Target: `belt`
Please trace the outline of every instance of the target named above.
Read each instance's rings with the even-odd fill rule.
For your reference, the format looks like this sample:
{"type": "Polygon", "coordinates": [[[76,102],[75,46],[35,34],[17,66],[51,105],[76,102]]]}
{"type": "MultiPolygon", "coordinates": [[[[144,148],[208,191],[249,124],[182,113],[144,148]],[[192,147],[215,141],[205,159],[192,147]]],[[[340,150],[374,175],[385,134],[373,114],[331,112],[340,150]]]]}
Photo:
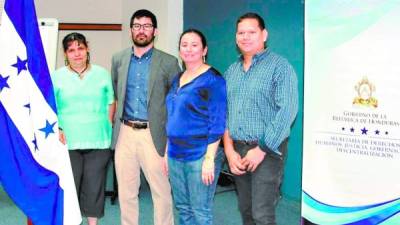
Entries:
{"type": "Polygon", "coordinates": [[[148,127],[148,122],[145,122],[133,121],[121,119],[122,123],[134,129],[147,129],[148,127]]]}
{"type": "Polygon", "coordinates": [[[252,140],[248,141],[244,140],[233,140],[234,144],[249,145],[258,145],[258,141],[256,140],[252,140]]]}

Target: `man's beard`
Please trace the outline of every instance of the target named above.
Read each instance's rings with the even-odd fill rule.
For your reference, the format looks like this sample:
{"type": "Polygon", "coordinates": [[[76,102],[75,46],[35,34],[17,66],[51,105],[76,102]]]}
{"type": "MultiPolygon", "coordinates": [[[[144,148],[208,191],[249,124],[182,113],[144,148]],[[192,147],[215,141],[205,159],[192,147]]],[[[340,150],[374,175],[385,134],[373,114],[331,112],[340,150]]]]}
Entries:
{"type": "Polygon", "coordinates": [[[145,37],[144,39],[136,38],[132,38],[134,45],[138,47],[145,47],[152,43],[155,37],[153,33],[152,36],[149,40],[146,35],[144,35],[145,37]]]}

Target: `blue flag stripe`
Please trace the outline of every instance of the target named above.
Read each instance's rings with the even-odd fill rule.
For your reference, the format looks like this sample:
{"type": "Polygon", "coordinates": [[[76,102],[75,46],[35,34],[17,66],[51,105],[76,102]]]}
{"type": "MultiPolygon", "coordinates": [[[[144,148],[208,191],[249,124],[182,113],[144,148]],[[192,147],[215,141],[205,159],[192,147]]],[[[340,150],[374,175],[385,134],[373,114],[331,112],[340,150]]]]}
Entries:
{"type": "Polygon", "coordinates": [[[7,13],[7,14],[25,45],[27,50],[28,66],[30,72],[34,80],[41,91],[44,97],[54,112],[57,112],[52,83],[50,78],[46,60],[44,53],[44,50],[39,32],[37,19],[33,0],[26,1],[20,0],[15,1],[9,0],[5,2],[3,13],[7,13]]]}
{"type": "Polygon", "coordinates": [[[17,128],[10,118],[2,103],[0,101],[0,128],[0,147],[1,151],[0,164],[0,180],[5,190],[10,196],[18,207],[29,217],[30,217],[35,225],[59,225],[63,224],[63,204],[64,194],[62,189],[59,185],[59,177],[53,172],[48,170],[37,163],[33,157],[31,152],[27,144],[17,128]],[[57,205],[53,205],[55,201],[57,205]]]}

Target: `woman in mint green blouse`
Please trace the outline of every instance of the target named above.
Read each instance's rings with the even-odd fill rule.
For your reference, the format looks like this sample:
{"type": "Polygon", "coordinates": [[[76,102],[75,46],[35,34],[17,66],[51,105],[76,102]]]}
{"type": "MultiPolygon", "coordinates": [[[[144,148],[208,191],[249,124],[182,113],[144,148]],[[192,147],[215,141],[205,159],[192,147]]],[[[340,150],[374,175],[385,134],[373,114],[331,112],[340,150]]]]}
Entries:
{"type": "Polygon", "coordinates": [[[75,183],[82,214],[87,217],[89,225],[96,225],[98,219],[104,215],[104,194],[107,164],[111,156],[110,148],[112,131],[112,120],[115,108],[111,77],[107,70],[99,66],[90,63],[89,51],[88,44],[85,37],[79,33],[72,33],[63,38],[63,46],[66,66],[56,70],[52,76],[54,91],[56,99],[60,132],[60,141],[68,146],[75,183]]]}

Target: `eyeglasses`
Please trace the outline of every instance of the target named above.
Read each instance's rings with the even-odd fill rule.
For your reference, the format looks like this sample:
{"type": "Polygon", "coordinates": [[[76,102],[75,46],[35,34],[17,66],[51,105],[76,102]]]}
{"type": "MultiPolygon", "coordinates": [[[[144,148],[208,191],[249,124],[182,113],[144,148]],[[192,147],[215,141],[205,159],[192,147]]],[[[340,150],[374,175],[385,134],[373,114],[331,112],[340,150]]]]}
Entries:
{"type": "Polygon", "coordinates": [[[152,30],[153,26],[153,24],[138,24],[136,23],[132,25],[132,29],[137,31],[141,29],[142,28],[147,31],[152,30]]]}

